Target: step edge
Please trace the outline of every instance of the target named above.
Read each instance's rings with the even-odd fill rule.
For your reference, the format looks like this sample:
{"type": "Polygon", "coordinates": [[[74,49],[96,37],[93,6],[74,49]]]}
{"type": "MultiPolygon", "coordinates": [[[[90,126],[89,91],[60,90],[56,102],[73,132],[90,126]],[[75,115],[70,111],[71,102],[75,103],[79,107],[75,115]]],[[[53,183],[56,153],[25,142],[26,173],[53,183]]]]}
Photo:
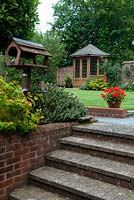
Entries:
{"type": "MultiPolygon", "coordinates": [[[[52,187],[54,182],[55,184],[55,187],[57,187],[57,184],[58,184],[58,185],[60,189],[62,185],[64,187],[63,190],[67,191],[68,193],[70,189],[72,191],[70,192],[79,196],[87,197],[88,194],[88,198],[92,198],[92,200],[109,200],[106,197],[106,196],[98,197],[94,194],[88,193],[84,191],[84,192],[79,190],[79,189],[74,188],[74,186],[68,186],[64,185],[61,183],[56,183],[55,182],[55,180],[47,180],[47,178],[43,178],[39,177],[31,172],[29,175],[33,180],[47,184],[46,182],[48,182],[48,185],[51,186],[52,184],[52,187]],[[87,196],[83,196],[83,194],[85,195],[87,196]],[[50,183],[51,181],[51,185],[50,183]]],[[[119,186],[116,186],[112,184],[104,182],[105,181],[100,181],[89,177],[85,177],[87,179],[88,179],[94,182],[94,181],[97,182],[102,185],[103,184],[109,188],[110,186],[110,190],[108,190],[109,192],[114,189],[115,190],[116,188],[119,189],[119,192],[123,193],[129,197],[130,197],[129,200],[131,200],[132,197],[134,197],[134,191],[127,188],[123,188],[119,186]]],[[[51,169],[56,169],[52,167],[47,167],[46,165],[46,167],[51,169]]],[[[55,170],[60,171],[64,171],[66,173],[66,171],[58,169],[55,170]]],[[[42,166],[42,170],[45,170],[45,167],[43,167],[42,166]]],[[[71,174],[75,174],[77,173],[68,172],[71,174]]],[[[82,176],[84,179],[84,175],[83,177],[81,174],[81,178],[82,176]]],[[[79,177],[80,177],[80,175],[78,175],[79,177]]],[[[35,171],[37,170],[32,170],[35,171]]],[[[127,199],[122,199],[125,200],[127,199]]],[[[68,174],[64,174],[66,175],[68,174]]],[[[107,195],[107,193],[105,194],[107,195]]]]}
{"type": "Polygon", "coordinates": [[[84,165],[71,161],[64,160],[59,158],[53,157],[51,155],[47,155],[46,158],[48,160],[50,160],[54,162],[55,161],[59,163],[62,163],[70,166],[77,167],[80,169],[89,170],[90,170],[97,173],[102,174],[106,176],[109,176],[115,178],[119,178],[119,179],[131,182],[134,182],[134,178],[133,178],[129,176],[113,172],[103,169],[98,168],[94,166],[95,167],[91,166],[88,166],[84,165]]]}
{"type": "MultiPolygon", "coordinates": [[[[25,191],[26,190],[26,194],[28,195],[27,198],[27,200],[31,200],[35,200],[35,198],[33,199],[33,196],[31,199],[31,195],[30,197],[32,191],[36,189],[40,190],[37,194],[41,193],[40,192],[40,191],[45,193],[45,196],[47,192],[47,197],[51,197],[49,198],[55,197],[55,193],[56,195],[56,200],[60,199],[61,200],[65,200],[65,197],[63,195],[59,195],[59,194],[55,192],[47,191],[47,190],[42,188],[38,186],[31,185],[32,184],[26,184],[28,185],[24,185],[17,188],[12,192],[11,193],[9,197],[9,200],[24,200],[24,196],[23,198],[21,189],[23,189],[23,194],[25,191]],[[29,188],[29,185],[30,187],[31,188],[27,190],[26,189],[29,188]],[[20,192],[21,193],[21,197],[17,197],[20,196],[20,192]]],[[[70,198],[67,200],[71,200],[70,198]]]]}
{"type": "Polygon", "coordinates": [[[88,198],[95,198],[95,200],[104,200],[101,198],[99,198],[95,196],[88,194],[85,192],[83,192],[79,190],[72,187],[67,186],[60,184],[62,183],[57,183],[53,181],[48,180],[43,178],[38,177],[32,174],[29,174],[32,179],[37,181],[48,185],[51,186],[58,187],[56,188],[61,189],[74,194],[80,196],[88,198]]]}
{"type": "Polygon", "coordinates": [[[134,153],[129,152],[127,151],[119,150],[112,148],[108,149],[107,147],[94,145],[90,144],[91,145],[87,144],[82,143],[84,144],[81,143],[68,141],[62,140],[61,139],[61,144],[73,146],[82,148],[96,150],[96,151],[100,151],[112,154],[119,155],[126,157],[129,157],[134,158],[134,153]]]}
{"type": "Polygon", "coordinates": [[[72,129],[74,131],[76,131],[86,133],[91,133],[95,134],[93,133],[106,136],[112,136],[120,138],[123,138],[121,137],[128,139],[134,139],[134,135],[132,134],[128,134],[116,132],[112,131],[113,132],[109,132],[105,130],[94,129],[90,128],[81,127],[77,126],[73,126],[72,129]]]}

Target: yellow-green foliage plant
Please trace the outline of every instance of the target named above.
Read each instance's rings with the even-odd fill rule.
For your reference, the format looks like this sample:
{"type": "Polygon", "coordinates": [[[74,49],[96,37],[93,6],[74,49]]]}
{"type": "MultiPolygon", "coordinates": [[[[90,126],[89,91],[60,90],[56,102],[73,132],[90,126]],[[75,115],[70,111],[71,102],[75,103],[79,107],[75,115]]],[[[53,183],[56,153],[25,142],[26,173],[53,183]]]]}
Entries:
{"type": "Polygon", "coordinates": [[[29,94],[26,98],[25,96],[22,92],[22,90],[16,81],[8,83],[3,79],[4,78],[0,76],[0,133],[5,133],[10,134],[14,132],[22,135],[35,129],[40,120],[40,112],[38,111],[32,112],[32,104],[34,103],[31,96],[29,94]]]}
{"type": "Polygon", "coordinates": [[[108,84],[106,82],[105,76],[104,78],[93,78],[95,79],[88,78],[85,83],[80,89],[87,90],[102,90],[107,88],[108,84]]]}
{"type": "Polygon", "coordinates": [[[105,78],[99,78],[101,79],[97,78],[92,80],[91,80],[89,84],[89,89],[94,90],[102,90],[107,88],[107,84],[105,80],[105,78]]]}

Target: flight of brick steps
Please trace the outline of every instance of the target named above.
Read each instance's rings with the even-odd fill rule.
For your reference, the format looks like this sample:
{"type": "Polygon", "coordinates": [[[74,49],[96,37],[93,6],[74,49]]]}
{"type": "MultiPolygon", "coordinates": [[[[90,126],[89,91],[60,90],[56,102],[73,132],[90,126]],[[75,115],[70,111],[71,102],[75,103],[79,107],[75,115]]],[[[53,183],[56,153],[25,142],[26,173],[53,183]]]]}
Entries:
{"type": "Polygon", "coordinates": [[[61,139],[61,148],[49,153],[46,158],[46,165],[43,167],[33,171],[29,174],[30,184],[17,189],[12,193],[9,199],[12,200],[134,200],[134,128],[121,125],[117,125],[98,123],[87,125],[73,126],[72,136],[61,139]]]}

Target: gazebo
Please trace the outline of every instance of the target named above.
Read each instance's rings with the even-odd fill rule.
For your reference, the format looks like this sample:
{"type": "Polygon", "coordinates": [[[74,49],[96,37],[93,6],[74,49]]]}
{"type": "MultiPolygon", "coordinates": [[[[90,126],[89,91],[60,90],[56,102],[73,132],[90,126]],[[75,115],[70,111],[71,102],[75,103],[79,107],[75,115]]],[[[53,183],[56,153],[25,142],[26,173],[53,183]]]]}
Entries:
{"type": "Polygon", "coordinates": [[[109,54],[99,49],[93,45],[91,44],[90,44],[70,55],[72,57],[73,61],[73,87],[79,87],[84,84],[84,83],[88,77],[93,78],[99,78],[104,77],[104,71],[103,73],[101,69],[100,71],[98,66],[99,64],[101,59],[107,59],[109,56],[109,54]]]}

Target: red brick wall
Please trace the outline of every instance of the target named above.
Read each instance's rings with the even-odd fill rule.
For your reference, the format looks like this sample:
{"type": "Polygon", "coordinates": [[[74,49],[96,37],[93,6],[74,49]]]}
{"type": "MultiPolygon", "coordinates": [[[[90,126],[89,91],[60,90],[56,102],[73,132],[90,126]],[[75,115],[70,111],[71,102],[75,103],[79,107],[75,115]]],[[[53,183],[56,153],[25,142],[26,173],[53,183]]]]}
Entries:
{"type": "Polygon", "coordinates": [[[50,151],[55,150],[53,149],[58,148],[59,144],[58,139],[67,135],[70,135],[72,123],[57,123],[53,124],[52,124],[41,126],[39,127],[36,132],[31,133],[25,136],[18,136],[16,135],[6,136],[3,134],[0,135],[0,200],[6,200],[10,192],[15,188],[27,182],[28,178],[28,172],[33,169],[37,168],[44,165],[45,160],[44,159],[45,154],[50,151]]]}
{"type": "Polygon", "coordinates": [[[64,86],[65,86],[64,76],[67,75],[71,76],[73,80],[73,67],[71,66],[66,66],[68,67],[64,67],[58,68],[57,75],[57,85],[64,86]]]}
{"type": "Polygon", "coordinates": [[[123,109],[115,108],[107,108],[93,107],[89,107],[88,109],[90,114],[94,116],[106,117],[119,118],[124,118],[128,117],[128,115],[127,110],[123,109]]]}
{"type": "Polygon", "coordinates": [[[134,72],[133,74],[134,70],[134,60],[132,61],[124,61],[122,65],[122,82],[125,83],[129,83],[130,81],[130,83],[134,82],[134,72]],[[130,76],[126,76],[128,75],[124,72],[127,70],[130,74],[130,76]]]}

